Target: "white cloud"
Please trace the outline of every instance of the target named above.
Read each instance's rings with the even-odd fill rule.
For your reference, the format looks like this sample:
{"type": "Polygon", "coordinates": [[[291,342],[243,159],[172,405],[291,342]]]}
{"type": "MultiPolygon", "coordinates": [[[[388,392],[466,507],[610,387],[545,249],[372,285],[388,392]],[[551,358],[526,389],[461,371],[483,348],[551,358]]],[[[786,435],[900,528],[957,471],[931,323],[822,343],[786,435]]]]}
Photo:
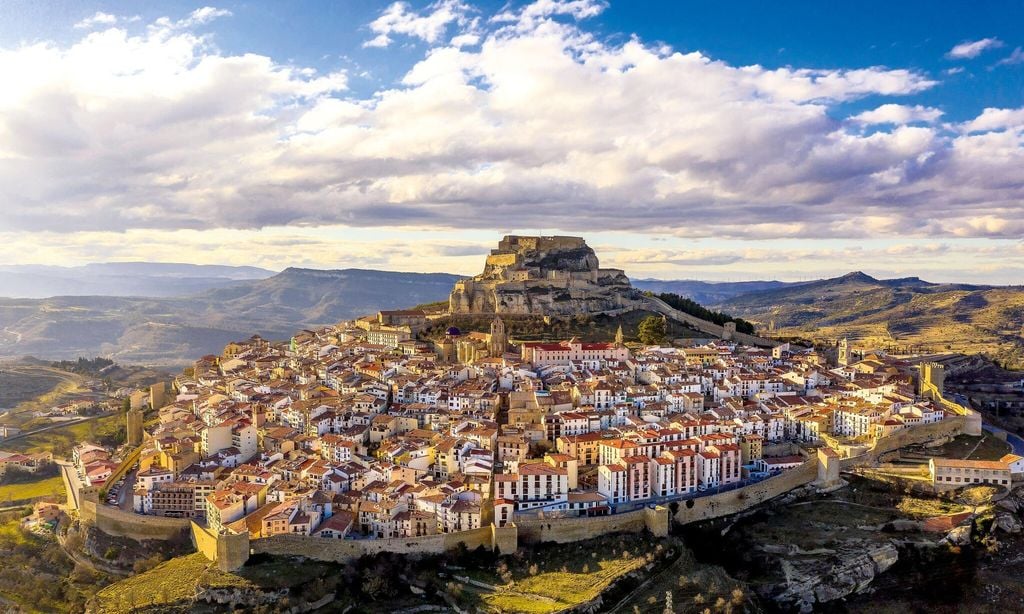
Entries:
{"type": "Polygon", "coordinates": [[[110,26],[116,24],[118,20],[117,16],[99,11],[98,10],[95,14],[74,24],[74,28],[79,29],[92,29],[104,26],[110,26]]]}
{"type": "Polygon", "coordinates": [[[369,28],[377,36],[363,43],[363,47],[385,48],[393,41],[392,35],[397,34],[419,39],[431,44],[438,42],[452,24],[465,24],[470,7],[459,0],[438,0],[427,7],[423,13],[417,12],[406,2],[395,2],[387,7],[378,18],[369,24],[369,28]]]}
{"type": "Polygon", "coordinates": [[[1015,109],[987,108],[976,118],[963,124],[963,128],[969,132],[989,131],[1006,129],[1007,128],[1024,128],[1024,107],[1015,109]]]}
{"type": "Polygon", "coordinates": [[[219,17],[231,16],[233,14],[228,10],[207,6],[193,11],[185,22],[188,26],[208,23],[219,17]]]}
{"type": "Polygon", "coordinates": [[[1024,48],[1020,47],[1016,47],[1010,55],[1000,60],[996,65],[1012,65],[1024,63],[1024,48]]]}
{"type": "Polygon", "coordinates": [[[467,46],[473,46],[478,44],[480,40],[480,36],[476,34],[462,34],[455,36],[451,39],[450,44],[453,47],[459,48],[467,46]]]}
{"type": "Polygon", "coordinates": [[[494,16],[491,21],[499,23],[504,22],[518,23],[523,29],[534,27],[539,22],[555,16],[568,16],[578,21],[597,16],[607,8],[608,4],[601,0],[537,0],[523,7],[518,11],[506,10],[494,16]]]}
{"type": "Polygon", "coordinates": [[[218,18],[232,16],[232,12],[229,10],[206,6],[193,11],[185,18],[175,21],[167,17],[158,18],[149,28],[154,31],[169,30],[181,30],[207,24],[218,18]]]}
{"type": "Polygon", "coordinates": [[[974,58],[987,50],[1002,47],[1004,42],[996,38],[992,37],[973,41],[968,41],[955,45],[946,55],[947,58],[954,59],[967,59],[974,58]]]}
{"type": "Polygon", "coordinates": [[[1019,231],[1024,188],[1011,180],[1024,165],[1024,137],[982,114],[976,126],[959,134],[921,123],[938,119],[935,108],[887,104],[845,122],[840,103],[867,97],[899,97],[930,89],[936,82],[914,70],[879,67],[848,69],[742,66],[633,39],[620,43],[596,39],[578,22],[603,7],[601,3],[544,2],[522,8],[514,22],[482,20],[484,28],[446,18],[411,25],[455,3],[448,2],[414,15],[404,6],[378,35],[409,35],[433,44],[396,85],[360,98],[345,92],[346,73],[321,74],[255,54],[223,54],[193,29],[216,15],[202,9],[181,20],[162,18],[135,36],[117,27],[86,33],[70,46],[42,43],[0,50],[0,127],[0,230],[16,232],[150,229],[304,227],[323,225],[494,229],[509,226],[588,232],[596,229],[723,237],[1008,236],[1019,231]],[[449,44],[453,23],[479,37],[477,44],[449,44]],[[857,123],[886,119],[882,130],[865,133],[857,123]]]}
{"type": "Polygon", "coordinates": [[[893,124],[900,125],[917,122],[932,123],[939,119],[944,113],[939,109],[917,105],[910,106],[890,103],[882,105],[872,110],[866,111],[852,117],[852,121],[864,124],[893,124]]]}

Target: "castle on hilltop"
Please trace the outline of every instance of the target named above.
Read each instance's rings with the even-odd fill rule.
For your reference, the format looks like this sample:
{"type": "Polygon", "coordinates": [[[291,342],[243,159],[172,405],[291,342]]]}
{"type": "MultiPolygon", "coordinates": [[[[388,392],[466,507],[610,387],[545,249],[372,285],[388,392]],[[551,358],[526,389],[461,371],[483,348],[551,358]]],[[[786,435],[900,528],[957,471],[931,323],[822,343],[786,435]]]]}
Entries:
{"type": "Polygon", "coordinates": [[[457,281],[449,299],[449,311],[454,314],[570,315],[603,313],[634,309],[640,302],[640,292],[633,288],[622,269],[600,269],[597,256],[582,238],[566,236],[524,236],[510,235],[503,238],[487,257],[483,272],[474,278],[457,281]]]}

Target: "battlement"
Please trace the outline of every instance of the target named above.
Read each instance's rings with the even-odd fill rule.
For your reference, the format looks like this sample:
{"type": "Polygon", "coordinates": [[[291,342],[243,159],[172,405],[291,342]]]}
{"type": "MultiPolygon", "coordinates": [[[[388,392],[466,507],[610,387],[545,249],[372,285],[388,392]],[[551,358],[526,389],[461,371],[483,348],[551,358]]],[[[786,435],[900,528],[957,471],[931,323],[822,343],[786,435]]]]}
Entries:
{"type": "Polygon", "coordinates": [[[564,236],[532,236],[506,235],[499,243],[498,251],[504,251],[521,252],[530,250],[543,251],[580,249],[586,247],[585,241],[582,237],[564,236]]]}

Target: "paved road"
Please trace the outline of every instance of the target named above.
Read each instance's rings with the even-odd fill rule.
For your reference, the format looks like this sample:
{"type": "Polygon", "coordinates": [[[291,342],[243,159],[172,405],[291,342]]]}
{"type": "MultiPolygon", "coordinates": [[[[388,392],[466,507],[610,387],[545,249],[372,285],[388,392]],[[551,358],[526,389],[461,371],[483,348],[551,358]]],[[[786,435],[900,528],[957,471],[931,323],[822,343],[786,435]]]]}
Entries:
{"type": "Polygon", "coordinates": [[[72,506],[72,509],[76,510],[80,508],[80,502],[78,497],[79,493],[78,491],[81,485],[75,466],[69,462],[57,460],[57,462],[65,476],[66,484],[70,485],[70,488],[66,487],[68,498],[68,504],[72,506]]]}
{"type": "Polygon", "coordinates": [[[133,470],[127,473],[125,480],[121,486],[118,495],[118,505],[123,511],[130,512],[134,511],[133,507],[134,505],[133,494],[135,478],[135,471],[133,470]]]}

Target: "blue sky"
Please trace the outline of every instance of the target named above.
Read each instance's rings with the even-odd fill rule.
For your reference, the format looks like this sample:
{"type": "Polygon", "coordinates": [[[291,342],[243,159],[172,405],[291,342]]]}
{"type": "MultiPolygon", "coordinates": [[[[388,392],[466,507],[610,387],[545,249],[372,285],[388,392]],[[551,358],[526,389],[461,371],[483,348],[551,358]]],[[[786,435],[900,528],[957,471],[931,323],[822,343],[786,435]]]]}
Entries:
{"type": "Polygon", "coordinates": [[[1019,283],[1024,276],[1024,183],[1017,178],[1024,162],[1024,2],[777,3],[639,2],[576,0],[524,2],[221,2],[209,7],[192,2],[51,2],[7,0],[0,26],[0,75],[10,87],[0,98],[0,196],[10,205],[0,220],[0,257],[9,262],[79,263],[84,261],[150,259],[280,266],[359,266],[472,273],[481,254],[505,232],[556,232],[586,235],[604,261],[637,276],[716,279],[769,278],[799,279],[860,269],[880,275],[918,274],[933,279],[1019,283]]]}
{"type": "MultiPolygon", "coordinates": [[[[888,2],[870,1],[845,3],[801,2],[708,2],[679,0],[671,1],[613,2],[588,24],[590,30],[611,41],[624,40],[634,33],[648,42],[664,42],[681,51],[699,51],[737,65],[760,64],[769,67],[792,65],[825,68],[874,66],[911,67],[938,76],[955,67],[965,71],[944,79],[940,87],[914,96],[913,101],[943,108],[948,119],[967,120],[986,107],[1019,106],[1024,88],[1024,70],[993,66],[1024,42],[1024,2],[888,2]],[[972,59],[953,60],[944,56],[957,43],[997,37],[1004,45],[972,59]]],[[[367,26],[390,2],[325,0],[301,2],[218,2],[216,6],[231,10],[232,18],[216,24],[217,45],[226,51],[237,53],[253,52],[323,70],[353,68],[371,73],[366,79],[353,79],[352,92],[367,94],[396,80],[422,55],[425,44],[411,39],[385,52],[360,47],[369,34],[367,26]]],[[[6,0],[0,27],[0,42],[6,46],[25,41],[50,40],[72,41],[79,33],[72,25],[98,11],[116,15],[138,15],[146,22],[165,15],[186,15],[200,4],[177,0],[143,4],[133,1],[111,2],[41,2],[37,0],[6,0]]],[[[482,15],[498,12],[507,2],[473,2],[482,15]]],[[[850,104],[850,108],[867,108],[878,101],[869,97],[850,104]]]]}

